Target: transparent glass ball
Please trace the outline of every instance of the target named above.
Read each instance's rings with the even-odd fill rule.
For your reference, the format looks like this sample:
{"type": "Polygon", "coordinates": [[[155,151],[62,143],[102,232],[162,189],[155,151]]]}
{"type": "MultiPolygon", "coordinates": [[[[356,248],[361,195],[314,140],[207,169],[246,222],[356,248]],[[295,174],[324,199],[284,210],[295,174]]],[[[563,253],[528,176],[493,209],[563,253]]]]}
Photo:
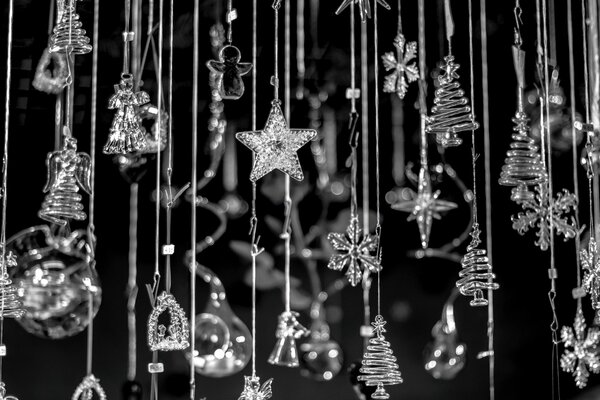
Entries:
{"type": "Polygon", "coordinates": [[[8,240],[6,249],[13,252],[17,260],[17,265],[8,272],[18,290],[18,295],[23,304],[25,315],[17,321],[28,332],[43,338],[59,339],[72,336],[84,330],[88,324],[88,309],[91,300],[94,317],[101,303],[101,289],[96,271],[90,267],[91,258],[84,231],[74,231],[66,237],[54,235],[48,226],[43,225],[30,228],[19,233],[8,240]]]}

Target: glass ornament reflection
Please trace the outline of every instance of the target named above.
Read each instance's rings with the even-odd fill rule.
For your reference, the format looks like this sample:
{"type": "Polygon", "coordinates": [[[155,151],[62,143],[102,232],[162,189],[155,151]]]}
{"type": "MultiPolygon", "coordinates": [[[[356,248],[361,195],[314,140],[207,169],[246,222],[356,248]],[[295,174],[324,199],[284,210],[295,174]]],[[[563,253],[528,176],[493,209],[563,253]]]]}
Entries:
{"type": "Polygon", "coordinates": [[[453,304],[458,294],[458,290],[454,289],[444,306],[441,319],[434,326],[432,330],[433,341],[429,344],[425,350],[424,361],[425,370],[429,373],[436,379],[450,380],[454,378],[464,367],[466,359],[466,345],[458,341],[458,336],[454,317],[453,304]]]}
{"type": "Polygon", "coordinates": [[[279,315],[276,333],[276,343],[274,348],[269,357],[268,362],[274,365],[289,367],[295,367],[299,366],[299,358],[296,343],[296,339],[309,335],[309,330],[300,324],[296,318],[300,315],[294,311],[285,311],[279,315]]]}
{"type": "Polygon", "coordinates": [[[91,261],[86,234],[81,229],[66,236],[55,235],[47,225],[33,227],[20,232],[7,241],[7,250],[12,252],[16,256],[17,264],[9,273],[17,289],[17,293],[25,311],[24,315],[17,321],[28,332],[43,338],[59,339],[72,336],[84,330],[88,323],[88,309],[91,298],[94,316],[100,305],[102,292],[95,269],[90,266],[91,261]]]}
{"type": "Polygon", "coordinates": [[[222,283],[213,271],[197,263],[196,268],[197,275],[210,285],[209,299],[203,313],[196,317],[196,345],[194,351],[194,361],[196,372],[201,375],[209,377],[224,377],[232,375],[242,370],[250,360],[252,353],[252,338],[248,328],[233,312],[226,298],[225,290],[222,283]]]}

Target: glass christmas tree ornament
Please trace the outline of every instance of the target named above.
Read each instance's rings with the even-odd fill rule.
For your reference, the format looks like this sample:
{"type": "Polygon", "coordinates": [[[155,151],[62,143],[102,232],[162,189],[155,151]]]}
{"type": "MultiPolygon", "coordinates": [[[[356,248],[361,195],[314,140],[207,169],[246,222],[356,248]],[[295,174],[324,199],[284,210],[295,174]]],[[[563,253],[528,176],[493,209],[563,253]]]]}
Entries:
{"type": "Polygon", "coordinates": [[[100,306],[102,292],[95,269],[90,266],[91,259],[85,231],[80,230],[72,232],[66,237],[54,234],[48,226],[43,225],[30,228],[18,233],[7,241],[7,250],[15,254],[17,266],[9,270],[9,275],[17,289],[18,296],[26,313],[17,321],[28,332],[43,338],[59,339],[72,336],[84,330],[88,323],[88,309],[91,305],[94,316],[100,306]]]}
{"type": "Polygon", "coordinates": [[[256,376],[244,376],[245,381],[244,388],[238,400],[269,400],[272,396],[272,383],[273,379],[268,379],[261,387],[260,382],[260,377],[256,376]]]}
{"type": "Polygon", "coordinates": [[[91,52],[92,48],[89,37],[86,36],[86,31],[82,28],[82,24],[79,16],[76,12],[76,0],[57,0],[59,11],[59,21],[53,29],[53,34],[50,36],[48,49],[52,53],[58,52],[72,54],[86,54],[91,52]]]}
{"type": "Polygon", "coordinates": [[[5,256],[1,270],[2,274],[0,277],[0,317],[5,318],[21,318],[25,312],[22,303],[19,299],[18,294],[18,290],[9,277],[8,272],[9,268],[11,269],[17,266],[16,258],[10,251],[5,256]]]}

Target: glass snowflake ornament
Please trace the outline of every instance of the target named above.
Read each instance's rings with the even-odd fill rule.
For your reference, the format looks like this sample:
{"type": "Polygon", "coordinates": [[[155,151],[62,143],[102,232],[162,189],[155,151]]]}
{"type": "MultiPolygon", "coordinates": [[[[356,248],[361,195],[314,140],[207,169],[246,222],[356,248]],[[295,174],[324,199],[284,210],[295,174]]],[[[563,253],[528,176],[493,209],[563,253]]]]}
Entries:
{"type": "Polygon", "coordinates": [[[269,400],[272,396],[272,378],[268,379],[261,387],[260,382],[260,377],[256,376],[244,376],[245,381],[244,388],[238,400],[269,400]]]}
{"type": "Polygon", "coordinates": [[[400,99],[404,98],[408,88],[409,84],[415,81],[419,78],[419,71],[415,62],[410,62],[416,58],[417,48],[416,42],[407,42],[403,34],[398,33],[393,42],[397,52],[397,58],[392,51],[383,54],[382,59],[383,65],[386,71],[394,71],[385,77],[383,91],[387,93],[396,93],[400,99]]]}
{"type": "Polygon", "coordinates": [[[153,310],[149,317],[148,326],[148,343],[151,351],[166,351],[183,350],[189,347],[189,334],[188,321],[183,310],[172,294],[163,291],[157,299],[153,310]],[[169,317],[169,324],[168,328],[162,324],[158,324],[159,316],[166,311],[168,311],[169,317]]]}
{"type": "Polygon", "coordinates": [[[98,380],[92,373],[84,378],[82,382],[78,385],[75,391],[72,396],[71,400],[91,400],[93,397],[93,393],[95,393],[99,400],[106,400],[107,396],[104,390],[101,386],[98,380]]]}
{"type": "Polygon", "coordinates": [[[284,117],[279,100],[273,100],[271,109],[264,130],[240,132],[235,135],[237,139],[254,152],[255,156],[253,168],[249,179],[254,182],[276,169],[280,170],[299,182],[304,178],[297,152],[304,145],[316,137],[318,131],[311,129],[290,129],[284,117]]]}
{"type": "Polygon", "coordinates": [[[524,211],[512,217],[512,226],[520,235],[524,235],[528,231],[533,228],[538,228],[536,235],[539,238],[534,242],[542,250],[547,250],[550,242],[550,225],[551,221],[556,232],[563,235],[565,240],[576,237],[577,232],[575,219],[571,214],[576,210],[578,201],[576,196],[570,193],[565,189],[557,194],[551,205],[547,184],[536,186],[536,194],[534,199],[521,201],[520,204],[524,211]]]}
{"type": "MultiPolygon", "coordinates": [[[[360,17],[362,22],[366,22],[367,18],[372,18],[372,13],[370,5],[370,0],[344,0],[335,12],[337,16],[353,3],[358,4],[360,17]]],[[[385,9],[390,10],[391,8],[389,4],[384,0],[375,0],[375,4],[379,4],[385,8],[385,9]]]]}
{"type": "Polygon", "coordinates": [[[583,389],[586,385],[591,371],[596,374],[600,372],[600,359],[597,353],[597,345],[600,340],[600,329],[593,327],[586,330],[586,325],[584,316],[580,306],[575,317],[573,328],[564,326],[561,331],[561,338],[565,345],[565,350],[560,361],[561,368],[566,372],[572,373],[575,379],[576,386],[583,389]]]}
{"type": "Polygon", "coordinates": [[[373,272],[379,272],[382,268],[378,256],[371,253],[377,251],[378,245],[378,237],[363,232],[359,225],[358,218],[352,217],[349,225],[344,233],[328,233],[328,239],[337,252],[331,256],[328,264],[328,268],[338,271],[342,270],[347,266],[346,276],[351,285],[355,286],[361,281],[364,269],[373,272]]]}
{"type": "Polygon", "coordinates": [[[594,238],[590,237],[587,249],[582,249],[580,253],[580,258],[583,274],[582,286],[589,295],[590,293],[591,305],[598,313],[600,310],[600,260],[598,254],[597,244],[594,238]]]}

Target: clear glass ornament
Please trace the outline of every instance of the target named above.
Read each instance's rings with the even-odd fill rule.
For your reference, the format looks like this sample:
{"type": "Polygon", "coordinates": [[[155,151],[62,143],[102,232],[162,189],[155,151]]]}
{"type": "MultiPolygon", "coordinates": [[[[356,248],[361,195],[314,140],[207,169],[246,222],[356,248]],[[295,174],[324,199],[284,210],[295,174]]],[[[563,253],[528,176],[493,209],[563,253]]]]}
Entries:
{"type": "Polygon", "coordinates": [[[223,377],[232,375],[242,370],[247,364],[251,358],[252,352],[252,338],[248,328],[233,312],[226,298],[225,290],[222,283],[213,271],[197,263],[196,272],[210,287],[209,300],[203,312],[196,317],[196,346],[194,350],[194,361],[196,372],[201,375],[211,377],[223,377]]]}
{"type": "Polygon", "coordinates": [[[409,83],[415,82],[419,77],[419,71],[415,62],[410,62],[416,58],[417,50],[417,46],[416,42],[407,42],[403,34],[398,32],[393,42],[396,49],[396,55],[392,52],[383,53],[382,59],[383,65],[386,71],[393,71],[385,77],[383,91],[387,93],[396,93],[399,98],[403,99],[408,89],[409,83]]]}
{"type": "Polygon", "coordinates": [[[99,400],[106,400],[107,396],[104,390],[101,386],[98,380],[92,373],[84,378],[82,382],[78,385],[75,391],[72,396],[71,400],[91,400],[95,392],[99,400]]]}
{"type": "Polygon", "coordinates": [[[91,261],[86,234],[83,230],[74,231],[68,236],[55,235],[47,225],[33,227],[20,232],[7,241],[7,250],[16,255],[17,265],[9,271],[10,277],[17,288],[17,293],[26,313],[17,321],[25,330],[39,337],[57,339],[72,336],[84,330],[88,323],[88,312],[89,304],[91,300],[94,316],[100,305],[102,292],[96,271],[90,265],[91,261]]]}
{"type": "Polygon", "coordinates": [[[296,311],[285,311],[279,315],[276,333],[276,344],[268,359],[269,364],[288,367],[295,367],[299,366],[299,358],[296,344],[296,340],[309,334],[308,329],[301,325],[297,319],[299,315],[296,311]]]}
{"type": "Polygon", "coordinates": [[[57,0],[58,5],[59,21],[53,29],[53,33],[50,38],[48,48],[51,53],[58,52],[62,53],[85,54],[91,52],[92,48],[90,44],[90,38],[86,36],[86,32],[82,27],[82,23],[79,16],[76,12],[76,0],[57,0]]]}
{"type": "Polygon", "coordinates": [[[466,359],[466,345],[458,340],[458,336],[454,316],[453,304],[458,294],[458,290],[455,288],[449,298],[444,305],[441,320],[436,323],[432,330],[433,341],[429,343],[425,351],[424,359],[424,363],[425,370],[431,374],[436,379],[451,380],[464,368],[466,359]]]}
{"type": "Polygon", "coordinates": [[[219,60],[209,60],[206,65],[212,73],[216,74],[218,78],[216,84],[220,95],[223,99],[238,100],[243,94],[245,89],[242,77],[249,73],[252,68],[252,63],[240,62],[241,58],[241,54],[239,49],[232,45],[225,45],[219,52],[219,60]]]}
{"type": "Polygon", "coordinates": [[[147,333],[148,337],[148,344],[151,351],[166,351],[183,350],[189,347],[189,328],[187,319],[185,313],[172,294],[164,291],[156,299],[153,310],[149,316],[147,333]],[[169,320],[168,325],[161,324],[159,320],[161,315],[165,313],[168,314],[169,320]]]}
{"type": "Polygon", "coordinates": [[[261,387],[260,382],[260,377],[256,376],[244,376],[245,381],[244,388],[238,400],[269,400],[272,396],[272,383],[273,379],[271,378],[264,382],[264,383],[261,387]]]}
{"type": "Polygon", "coordinates": [[[67,85],[67,81],[69,73],[66,54],[62,53],[52,53],[47,49],[45,49],[42,54],[38,63],[32,84],[35,89],[50,94],[60,94],[67,85]]]}

